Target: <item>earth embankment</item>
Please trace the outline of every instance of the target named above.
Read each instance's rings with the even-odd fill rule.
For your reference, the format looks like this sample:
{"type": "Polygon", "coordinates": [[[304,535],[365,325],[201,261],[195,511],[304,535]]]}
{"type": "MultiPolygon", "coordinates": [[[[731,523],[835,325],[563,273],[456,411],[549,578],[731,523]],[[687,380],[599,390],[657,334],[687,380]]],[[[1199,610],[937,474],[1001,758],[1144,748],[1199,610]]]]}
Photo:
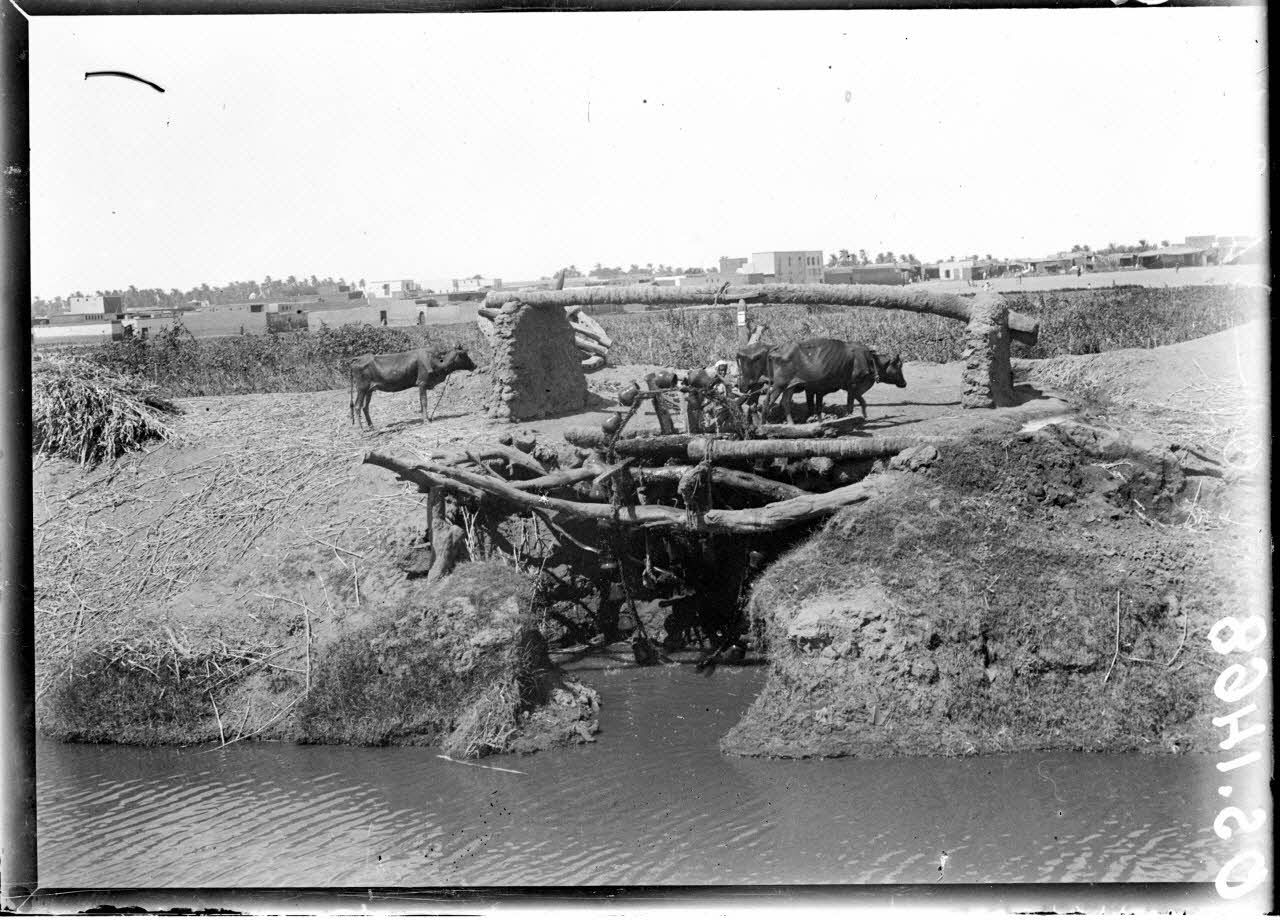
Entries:
{"type": "Polygon", "coordinates": [[[871,501],[842,511],[765,574],[754,590],[750,612],[770,649],[771,673],[762,694],[721,744],[730,753],[795,757],[966,754],[1026,750],[1207,751],[1215,748],[1213,682],[1220,666],[1202,638],[1220,616],[1266,611],[1261,577],[1266,561],[1260,443],[1264,391],[1255,330],[1247,327],[1172,347],[1020,363],[1020,378],[1072,394],[1076,419],[989,433],[952,447],[916,470],[888,473],[871,501]]]}

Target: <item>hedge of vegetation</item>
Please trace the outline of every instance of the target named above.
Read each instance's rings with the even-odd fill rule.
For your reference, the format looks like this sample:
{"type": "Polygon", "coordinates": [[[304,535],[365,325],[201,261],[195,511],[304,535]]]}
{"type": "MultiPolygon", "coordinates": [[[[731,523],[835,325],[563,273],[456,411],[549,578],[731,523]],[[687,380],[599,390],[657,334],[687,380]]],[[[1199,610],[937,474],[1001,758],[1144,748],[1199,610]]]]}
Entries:
{"type": "MultiPolygon", "coordinates": [[[[1014,345],[1015,357],[1039,358],[1173,344],[1227,329],[1264,315],[1267,295],[1263,289],[1228,286],[1198,286],[1174,288],[1135,287],[1073,290],[1005,295],[1011,309],[1041,319],[1040,343],[1033,347],[1014,345]]],[[[780,342],[814,336],[864,342],[885,353],[900,353],[905,360],[946,363],[961,358],[963,324],[943,317],[870,308],[775,307],[751,308],[752,321],[767,324],[766,341],[780,342]]],[[[599,320],[616,343],[609,356],[612,364],[645,363],[685,367],[697,366],[713,358],[731,356],[736,350],[735,311],[732,307],[716,310],[691,310],[603,316],[599,320]]]]}
{"type": "Polygon", "coordinates": [[[145,378],[173,396],[201,396],[275,392],[306,392],[346,387],[350,360],[360,354],[397,352],[418,348],[445,348],[460,342],[482,356],[488,349],[474,323],[425,327],[388,327],[363,325],[323,326],[318,330],[298,331],[201,339],[177,328],[145,339],[129,339],[104,345],[89,354],[94,361],[112,370],[145,378]]]}
{"type": "MultiPolygon", "coordinates": [[[[110,370],[147,379],[172,396],[189,396],[324,390],[343,387],[348,383],[348,363],[357,355],[464,344],[483,360],[489,349],[474,323],[426,327],[382,327],[351,325],[306,331],[200,339],[179,331],[97,347],[88,356],[110,370]]],[[[1038,358],[1172,344],[1220,331],[1265,315],[1266,290],[1233,286],[1192,286],[1172,288],[1128,287],[1006,294],[1012,309],[1041,318],[1040,344],[1032,348],[1015,344],[1014,356],[1038,358]]],[[[768,324],[767,341],[780,342],[814,335],[860,341],[909,361],[949,362],[960,359],[962,324],[942,317],[876,309],[777,306],[752,308],[752,320],[768,324]]],[[[645,363],[687,368],[732,355],[736,349],[734,309],[730,308],[602,314],[598,320],[615,341],[609,360],[614,364],[645,363]]]]}

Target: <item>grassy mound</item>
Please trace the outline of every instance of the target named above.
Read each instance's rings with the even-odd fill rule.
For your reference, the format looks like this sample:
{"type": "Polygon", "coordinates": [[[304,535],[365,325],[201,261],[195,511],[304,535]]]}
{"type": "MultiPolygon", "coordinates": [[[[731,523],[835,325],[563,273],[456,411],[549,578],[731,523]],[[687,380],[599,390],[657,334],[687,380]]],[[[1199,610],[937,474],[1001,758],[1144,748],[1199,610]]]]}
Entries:
{"type": "Polygon", "coordinates": [[[517,750],[524,752],[591,739],[599,702],[591,689],[562,679],[548,658],[546,642],[534,627],[532,582],[503,562],[464,563],[449,577],[354,628],[341,630],[307,657],[294,604],[274,613],[262,606],[253,617],[261,631],[251,637],[242,623],[227,641],[213,626],[175,630],[168,616],[144,617],[111,634],[78,642],[41,703],[41,731],[59,741],[144,744],[185,744],[269,737],[308,743],[389,744],[441,744],[448,753],[465,757],[517,750]]]}
{"type": "Polygon", "coordinates": [[[33,367],[32,412],[32,447],[36,453],[63,457],[89,466],[139,448],[149,441],[169,438],[173,433],[165,417],[182,411],[177,406],[157,394],[155,386],[131,375],[116,373],[90,361],[69,357],[52,357],[36,362],[33,367]]]}
{"type": "MultiPolygon", "coordinates": [[[[65,669],[51,685],[42,709],[41,732],[58,741],[152,745],[221,739],[236,727],[223,726],[215,698],[222,698],[224,710],[237,685],[254,675],[271,656],[267,646],[250,641],[237,648],[208,634],[194,639],[184,631],[180,638],[164,620],[148,618],[131,623],[128,628],[71,654],[65,669]]],[[[297,681],[284,672],[270,688],[278,692],[293,690],[297,681]]]]}
{"type": "MultiPolygon", "coordinates": [[[[409,605],[332,644],[320,654],[311,692],[299,709],[300,741],[366,744],[409,743],[442,744],[448,753],[468,757],[514,749],[523,724],[555,695],[559,704],[566,693],[587,703],[584,711],[574,710],[570,723],[592,714],[591,692],[560,681],[547,655],[545,641],[534,627],[532,583],[510,566],[495,561],[464,564],[433,588],[424,605],[409,605]]],[[[570,725],[560,741],[582,736],[570,725]]]]}
{"type": "Polygon", "coordinates": [[[1211,710],[1214,662],[1196,640],[1219,617],[1248,605],[1250,587],[1239,578],[1229,546],[1210,559],[1205,542],[1186,529],[1153,525],[1134,510],[1141,483],[1129,484],[1067,444],[1040,437],[980,442],[950,449],[927,475],[886,474],[874,499],[839,513],[808,542],[770,568],[756,588],[751,602],[774,661],[767,687],[722,743],[732,753],[797,757],[959,754],[1036,750],[1143,751],[1212,750],[1206,714],[1211,710]]]}

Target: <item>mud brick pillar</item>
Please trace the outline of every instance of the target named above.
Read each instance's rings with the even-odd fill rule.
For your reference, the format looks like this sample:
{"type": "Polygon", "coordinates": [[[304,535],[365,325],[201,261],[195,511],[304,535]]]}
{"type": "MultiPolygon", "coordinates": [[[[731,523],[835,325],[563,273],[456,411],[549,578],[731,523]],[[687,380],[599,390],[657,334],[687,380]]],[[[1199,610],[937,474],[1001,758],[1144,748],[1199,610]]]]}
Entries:
{"type": "Polygon", "coordinates": [[[511,301],[503,305],[493,321],[494,348],[492,366],[493,392],[488,411],[491,417],[513,421],[533,419],[580,411],[586,406],[588,391],[580,353],[575,343],[574,332],[563,307],[543,304],[534,305],[511,301]]]}
{"type": "Polygon", "coordinates": [[[998,294],[980,293],[974,299],[964,337],[962,389],[962,406],[967,409],[1005,407],[1015,405],[1010,358],[1009,310],[1006,301],[998,294]]]}

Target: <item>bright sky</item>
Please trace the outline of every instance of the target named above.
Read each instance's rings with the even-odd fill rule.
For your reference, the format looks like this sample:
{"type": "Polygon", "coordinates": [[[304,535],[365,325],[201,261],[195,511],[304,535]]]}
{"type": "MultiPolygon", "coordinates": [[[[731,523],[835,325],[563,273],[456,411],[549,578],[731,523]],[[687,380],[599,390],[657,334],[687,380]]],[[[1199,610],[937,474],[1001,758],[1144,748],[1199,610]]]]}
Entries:
{"type": "Polygon", "coordinates": [[[31,21],[32,284],[41,297],[128,286],[178,288],[292,274],[374,279],[493,276],[517,281],[549,274],[561,265],[700,264],[772,249],[892,250],[928,259],[977,254],[1038,256],[1077,243],[1156,241],[1204,233],[1261,233],[1265,216],[1265,31],[1262,8],[1149,8],[1061,11],[801,11],[549,14],[92,17],[44,17],[31,21]],[[131,80],[83,75],[94,70],[125,70],[164,86],[164,94],[131,80]]]}

